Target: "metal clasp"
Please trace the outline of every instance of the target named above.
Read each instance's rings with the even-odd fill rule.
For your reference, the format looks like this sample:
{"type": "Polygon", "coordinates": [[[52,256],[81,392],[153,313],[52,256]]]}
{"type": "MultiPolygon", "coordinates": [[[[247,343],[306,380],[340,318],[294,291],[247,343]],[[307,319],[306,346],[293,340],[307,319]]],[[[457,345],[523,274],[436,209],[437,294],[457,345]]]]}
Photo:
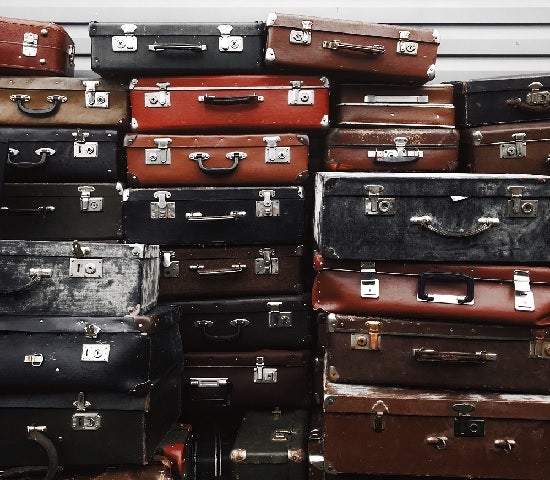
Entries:
{"type": "Polygon", "coordinates": [[[473,418],[469,414],[475,410],[474,404],[455,404],[452,408],[458,413],[458,417],[454,417],[454,435],[458,437],[483,437],[485,434],[484,428],[485,424],[485,420],[481,419],[473,418]]]}
{"type": "Polygon", "coordinates": [[[82,82],[85,87],[85,108],[109,108],[109,92],[100,92],[96,91],[96,87],[100,84],[100,81],[90,81],[86,80],[82,82]]]}
{"type": "Polygon", "coordinates": [[[292,44],[311,45],[311,39],[312,21],[303,20],[302,23],[302,30],[290,30],[289,42],[292,44]]]}
{"type": "Polygon", "coordinates": [[[260,190],[258,195],[264,199],[256,202],[256,217],[273,217],[280,216],[280,204],[279,200],[271,200],[275,195],[275,190],[260,190]]]}
{"type": "Polygon", "coordinates": [[[86,409],[91,405],[90,402],[86,401],[85,396],[83,392],[79,392],[77,399],[73,404],[77,411],[71,418],[71,425],[73,430],[82,431],[88,430],[89,431],[98,430],[101,426],[101,414],[94,412],[86,412],[86,409]]]}
{"type": "Polygon", "coordinates": [[[276,145],[282,140],[279,136],[267,136],[262,139],[266,143],[265,152],[265,163],[290,163],[290,147],[280,147],[276,145]]]}
{"type": "Polygon", "coordinates": [[[379,433],[383,431],[385,427],[385,422],[384,415],[389,414],[389,409],[382,400],[378,400],[371,408],[371,424],[372,428],[375,432],[379,433]]]}
{"type": "Polygon", "coordinates": [[[25,32],[23,36],[22,51],[23,56],[29,57],[33,57],[37,56],[38,42],[38,34],[30,32],[25,32]]]}
{"type": "Polygon", "coordinates": [[[530,277],[528,271],[520,270],[514,270],[514,288],[515,310],[520,311],[535,311],[534,296],[530,288],[530,277]]]}
{"type": "Polygon", "coordinates": [[[91,186],[79,186],[77,191],[81,192],[80,201],[80,208],[81,212],[101,212],[103,205],[103,197],[91,197],[91,192],[95,191],[95,187],[91,186]]]}
{"type": "Polygon", "coordinates": [[[120,27],[124,34],[125,35],[118,35],[112,37],[112,50],[115,52],[130,52],[137,51],[138,47],[137,37],[133,34],[137,28],[137,25],[133,24],[124,24],[120,27]]]}
{"type": "Polygon", "coordinates": [[[171,192],[167,191],[157,191],[153,193],[153,197],[158,199],[158,202],[150,202],[150,219],[171,219],[175,218],[175,202],[167,202],[166,199],[171,197],[171,192]]]}
{"type": "Polygon", "coordinates": [[[387,197],[382,198],[378,196],[385,188],[381,185],[365,185],[364,188],[369,196],[365,200],[365,215],[395,215],[395,198],[387,197]]]}
{"type": "Polygon", "coordinates": [[[522,186],[510,186],[506,189],[510,192],[512,198],[507,201],[507,217],[526,218],[537,217],[538,209],[538,200],[525,200],[521,198],[526,187],[522,186]]]}
{"type": "Polygon", "coordinates": [[[409,142],[407,137],[395,137],[394,139],[395,149],[376,150],[368,150],[368,157],[389,163],[393,162],[397,163],[402,162],[413,161],[419,158],[423,158],[423,151],[417,148],[413,150],[407,150],[405,145],[409,142]]]}
{"type": "Polygon", "coordinates": [[[535,330],[532,334],[533,339],[530,343],[530,358],[550,359],[550,340],[548,337],[546,330],[535,330]]]}
{"type": "Polygon", "coordinates": [[[379,281],[376,277],[376,271],[374,262],[361,262],[360,275],[360,294],[361,298],[379,298],[379,281]]]}
{"type": "Polygon", "coordinates": [[[275,275],[279,273],[279,267],[278,258],[273,256],[274,250],[270,248],[263,248],[258,251],[263,256],[259,258],[255,258],[255,274],[260,275],[275,275]]]}
{"type": "Polygon", "coordinates": [[[526,96],[526,103],[530,105],[538,105],[545,106],[550,104],[550,92],[546,90],[544,91],[540,91],[540,88],[544,86],[539,82],[533,82],[528,86],[531,91],[526,96]]]}
{"type": "Polygon", "coordinates": [[[160,91],[156,92],[145,93],[144,97],[145,103],[145,108],[163,108],[171,106],[170,97],[170,91],[167,90],[171,83],[165,82],[160,82],[156,84],[160,91]]]}
{"type": "Polygon", "coordinates": [[[172,138],[156,138],[152,141],[157,145],[157,148],[153,148],[145,149],[145,165],[171,165],[171,154],[169,146],[172,142],[172,138]]]}
{"type": "Polygon", "coordinates": [[[525,139],[526,135],[525,133],[513,133],[512,136],[513,142],[500,144],[500,158],[522,158],[526,157],[526,143],[525,139]]]}
{"type": "Polygon", "coordinates": [[[398,54],[416,56],[418,53],[418,43],[413,41],[409,41],[410,35],[410,31],[399,31],[399,40],[397,43],[397,50],[396,50],[398,54]]]}
{"type": "Polygon", "coordinates": [[[224,52],[243,52],[243,36],[229,36],[233,28],[232,25],[220,25],[217,27],[220,32],[219,45],[219,51],[224,52]]]}
{"type": "Polygon", "coordinates": [[[86,323],[84,327],[85,336],[88,338],[92,339],[96,339],[101,331],[101,328],[96,325],[90,323],[86,323]]]}
{"type": "Polygon", "coordinates": [[[162,265],[161,263],[162,271],[162,277],[167,278],[175,278],[179,277],[179,261],[172,260],[175,256],[175,251],[163,251],[161,253],[162,265]]]}
{"type": "Polygon", "coordinates": [[[268,312],[268,324],[269,328],[283,328],[292,327],[292,312],[288,311],[282,312],[280,309],[282,305],[282,302],[267,302],[268,312]]]}
{"type": "Polygon", "coordinates": [[[290,83],[291,87],[288,93],[288,105],[293,105],[297,106],[304,105],[313,105],[315,102],[315,93],[313,89],[302,89],[303,85],[303,81],[299,80],[291,80],[290,83]]]}
{"type": "Polygon", "coordinates": [[[253,383],[277,383],[277,368],[271,368],[265,367],[264,362],[264,357],[259,355],[256,359],[256,366],[254,367],[253,378],[253,383]]]}
{"type": "Polygon", "coordinates": [[[352,333],[350,340],[350,348],[353,350],[373,350],[375,351],[380,350],[380,338],[379,340],[381,321],[368,321],[364,323],[367,329],[367,333],[352,333]]]}
{"type": "Polygon", "coordinates": [[[90,133],[78,128],[76,132],[72,132],[72,135],[75,139],[73,147],[73,154],[74,158],[98,158],[98,142],[87,142],[86,140],[90,133]]]}
{"type": "Polygon", "coordinates": [[[39,367],[43,364],[44,358],[43,354],[39,353],[32,353],[34,354],[25,355],[24,358],[24,363],[29,363],[34,367],[39,367]]]}

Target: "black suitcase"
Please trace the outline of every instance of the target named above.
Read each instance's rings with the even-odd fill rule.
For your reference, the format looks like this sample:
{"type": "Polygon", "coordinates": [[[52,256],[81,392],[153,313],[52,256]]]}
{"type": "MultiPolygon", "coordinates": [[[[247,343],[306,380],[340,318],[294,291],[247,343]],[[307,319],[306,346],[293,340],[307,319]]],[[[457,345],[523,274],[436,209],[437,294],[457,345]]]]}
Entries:
{"type": "Polygon", "coordinates": [[[14,128],[0,128],[0,143],[7,143],[7,152],[0,148],[1,160],[7,163],[5,178],[5,182],[116,182],[119,178],[119,170],[117,162],[117,149],[118,135],[116,130],[68,128],[30,128],[26,127],[14,128]]]}
{"type": "Polygon", "coordinates": [[[265,38],[265,24],[261,22],[224,24],[214,23],[157,23],[123,24],[99,22],[94,21],[89,24],[89,34],[91,41],[91,69],[103,77],[112,76],[127,77],[178,74],[226,73],[230,74],[259,72],[263,67],[263,57],[265,38]]]}
{"type": "Polygon", "coordinates": [[[300,244],[305,240],[304,195],[303,187],[187,187],[159,189],[146,188],[125,190],[123,197],[123,221],[126,241],[167,245],[203,245],[238,244],[242,245],[257,244],[300,244]]]}

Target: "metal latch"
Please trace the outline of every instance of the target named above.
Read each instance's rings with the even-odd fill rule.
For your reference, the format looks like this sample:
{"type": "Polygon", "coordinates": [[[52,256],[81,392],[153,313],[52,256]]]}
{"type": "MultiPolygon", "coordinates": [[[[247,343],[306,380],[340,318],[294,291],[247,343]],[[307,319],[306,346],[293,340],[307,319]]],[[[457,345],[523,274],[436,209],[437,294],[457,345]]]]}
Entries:
{"type": "Polygon", "coordinates": [[[374,262],[361,262],[360,277],[360,294],[361,298],[379,298],[379,281],[376,277],[376,271],[374,262]]]}
{"type": "Polygon", "coordinates": [[[475,409],[474,405],[470,404],[455,404],[452,408],[458,413],[458,417],[454,417],[454,435],[458,437],[482,437],[486,434],[484,430],[485,424],[485,420],[470,417],[470,413],[474,411],[475,409]]]}
{"type": "Polygon", "coordinates": [[[96,91],[96,87],[101,83],[98,81],[92,81],[84,80],[83,84],[85,88],[85,104],[86,108],[109,108],[109,92],[102,92],[96,91]]]}
{"type": "Polygon", "coordinates": [[[69,273],[69,277],[74,278],[102,278],[102,259],[84,258],[70,258],[69,273]]]}
{"type": "Polygon", "coordinates": [[[220,32],[219,45],[219,51],[224,52],[243,52],[243,36],[231,36],[230,34],[233,28],[232,25],[220,25],[217,27],[220,32]]]}
{"type": "Polygon", "coordinates": [[[101,415],[96,412],[86,412],[86,408],[90,406],[90,402],[86,401],[85,396],[83,392],[79,392],[77,399],[73,404],[77,411],[72,417],[71,422],[72,429],[77,431],[92,430],[90,431],[97,430],[101,427],[101,415]]]}
{"type": "Polygon", "coordinates": [[[383,431],[385,427],[385,422],[384,415],[389,414],[389,409],[382,400],[378,400],[371,408],[371,425],[373,430],[378,433],[383,431]]]}
{"type": "Polygon", "coordinates": [[[302,30],[291,30],[289,40],[291,44],[295,44],[310,45],[311,43],[311,39],[312,21],[303,20],[302,23],[302,30]]]}
{"type": "Polygon", "coordinates": [[[29,57],[33,57],[37,56],[38,42],[38,34],[30,32],[25,32],[23,36],[22,51],[23,56],[29,57]]]}
{"type": "Polygon", "coordinates": [[[291,87],[288,92],[288,105],[313,105],[315,101],[315,93],[313,89],[302,89],[303,85],[303,81],[299,80],[291,80],[290,83],[291,87]]]}
{"type": "Polygon", "coordinates": [[[514,288],[515,306],[515,310],[520,311],[535,311],[534,296],[530,288],[530,277],[528,271],[520,270],[514,270],[514,288]]]}
{"type": "Polygon", "coordinates": [[[275,195],[275,190],[260,190],[258,195],[264,199],[256,202],[256,217],[273,217],[280,216],[280,204],[279,200],[271,200],[275,195]]]}
{"type": "Polygon", "coordinates": [[[157,145],[157,148],[153,148],[145,149],[145,164],[148,165],[171,165],[171,155],[169,146],[172,142],[172,138],[156,138],[152,141],[157,145]]]}
{"type": "Polygon", "coordinates": [[[171,106],[170,99],[170,92],[167,90],[171,83],[165,82],[160,82],[156,84],[160,91],[156,92],[145,93],[144,97],[145,101],[145,108],[162,108],[171,106]]]}
{"type": "Polygon", "coordinates": [[[80,212],[101,212],[103,205],[103,197],[91,197],[91,192],[95,191],[95,187],[91,186],[79,186],[77,191],[81,192],[80,199],[80,212]]]}
{"type": "Polygon", "coordinates": [[[112,50],[115,52],[129,52],[137,51],[138,47],[137,37],[133,34],[137,28],[137,25],[133,24],[124,24],[120,27],[125,35],[118,35],[112,37],[112,50]]]}
{"type": "Polygon", "coordinates": [[[550,339],[548,339],[547,332],[544,330],[536,330],[534,333],[534,339],[530,343],[530,358],[550,359],[550,339]]]}
{"type": "Polygon", "coordinates": [[[72,132],[72,135],[75,139],[73,149],[73,154],[74,158],[98,158],[98,142],[87,142],[86,140],[90,134],[89,132],[84,132],[82,129],[78,128],[76,132],[72,132]]]}
{"type": "Polygon", "coordinates": [[[110,344],[83,344],[82,348],[81,361],[88,362],[109,362],[110,344]]]}
{"type": "Polygon", "coordinates": [[[380,350],[380,328],[381,322],[377,321],[368,321],[364,323],[367,328],[367,333],[353,333],[352,332],[350,342],[351,340],[350,347],[353,350],[380,350]]]}
{"type": "Polygon", "coordinates": [[[509,143],[504,143],[500,144],[500,158],[504,159],[509,158],[522,158],[526,157],[526,143],[525,139],[526,135],[525,133],[513,133],[512,136],[513,141],[509,143]]]}
{"type": "Polygon", "coordinates": [[[159,200],[156,202],[150,202],[150,219],[171,219],[175,218],[175,202],[167,202],[166,199],[171,197],[171,193],[168,191],[157,191],[152,195],[159,200]]]}
{"type": "Polygon", "coordinates": [[[365,199],[365,215],[395,215],[395,198],[387,197],[379,197],[380,193],[385,189],[382,185],[365,185],[364,189],[367,193],[369,197],[365,199]]]}
{"type": "Polygon", "coordinates": [[[179,277],[179,261],[173,260],[171,259],[175,257],[175,251],[165,251],[161,252],[162,264],[162,276],[165,278],[175,278],[179,277]]]}
{"type": "Polygon", "coordinates": [[[39,367],[43,364],[44,358],[43,354],[39,353],[32,353],[34,354],[25,355],[24,358],[24,363],[29,363],[34,367],[39,367]]]}
{"type": "Polygon", "coordinates": [[[521,198],[526,187],[522,186],[510,186],[506,189],[510,192],[512,198],[507,201],[507,216],[512,217],[527,218],[536,217],[538,212],[538,200],[525,200],[521,198]]]}
{"type": "Polygon", "coordinates": [[[550,104],[550,92],[546,90],[544,91],[540,91],[540,88],[544,86],[539,82],[533,82],[528,86],[531,91],[526,96],[526,103],[530,105],[536,105],[545,106],[550,104]]]}
{"type": "Polygon", "coordinates": [[[410,40],[410,31],[399,31],[399,40],[397,43],[397,50],[396,50],[398,54],[416,56],[418,52],[418,43],[410,40]]]}
{"type": "Polygon", "coordinates": [[[368,150],[368,157],[376,159],[377,162],[392,163],[398,163],[411,162],[423,157],[423,151],[417,148],[412,150],[407,150],[406,145],[408,141],[408,137],[395,137],[394,139],[395,149],[373,150],[368,150]]]}
{"type": "Polygon", "coordinates": [[[98,336],[101,330],[101,328],[96,325],[88,323],[84,326],[85,337],[92,339],[96,339],[98,336]]]}
{"type": "Polygon", "coordinates": [[[279,273],[279,258],[271,256],[275,253],[273,249],[267,248],[263,248],[258,251],[263,256],[255,259],[255,274],[260,275],[275,275],[279,273]]]}
{"type": "Polygon", "coordinates": [[[264,366],[264,357],[259,355],[256,359],[256,366],[254,367],[253,378],[254,383],[277,383],[277,368],[269,368],[264,366]]]}
{"type": "Polygon", "coordinates": [[[262,139],[266,143],[265,152],[265,163],[290,163],[290,147],[280,147],[276,145],[282,140],[279,136],[267,136],[262,139]]]}
{"type": "Polygon", "coordinates": [[[280,311],[281,305],[282,307],[282,302],[267,302],[268,312],[268,324],[269,328],[279,328],[292,327],[292,312],[288,311],[280,311]]]}

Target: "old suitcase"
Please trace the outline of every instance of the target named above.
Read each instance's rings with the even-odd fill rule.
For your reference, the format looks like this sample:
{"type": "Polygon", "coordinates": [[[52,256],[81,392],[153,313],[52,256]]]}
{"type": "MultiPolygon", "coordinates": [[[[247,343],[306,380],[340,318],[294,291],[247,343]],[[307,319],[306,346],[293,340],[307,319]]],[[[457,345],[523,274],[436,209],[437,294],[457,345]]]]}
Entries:
{"type": "Polygon", "coordinates": [[[159,284],[159,299],[189,299],[244,296],[249,295],[267,295],[298,294],[305,291],[305,277],[304,248],[300,245],[259,245],[255,246],[229,246],[162,248],[159,284]]]}
{"type": "Polygon", "coordinates": [[[183,409],[193,409],[200,405],[227,406],[242,408],[270,408],[277,406],[284,408],[305,408],[310,404],[311,388],[310,368],[311,359],[310,350],[289,351],[285,350],[259,350],[251,352],[186,352],[184,360],[183,381],[183,409]]]}
{"type": "Polygon", "coordinates": [[[308,177],[308,136],[293,134],[263,135],[259,134],[247,135],[203,135],[199,136],[136,134],[126,136],[124,141],[128,173],[128,184],[132,186],[189,185],[285,185],[304,184],[308,177]]]}
{"type": "Polygon", "coordinates": [[[550,406],[547,395],[499,393],[459,392],[444,390],[407,389],[326,383],[324,407],[324,467],[329,474],[348,473],[427,476],[500,479],[541,480],[541,472],[547,471],[549,461],[547,437],[549,428],[550,406]]]}
{"type": "Polygon", "coordinates": [[[156,305],[158,295],[159,245],[122,244],[80,241],[41,241],[1,240],[0,245],[0,313],[12,315],[85,316],[112,317],[143,314],[156,305]]]}
{"type": "Polygon", "coordinates": [[[122,184],[116,183],[5,183],[0,209],[0,238],[7,239],[36,240],[70,240],[74,239],[107,240],[122,238],[122,184]]]}
{"type": "Polygon", "coordinates": [[[269,245],[280,244],[300,244],[304,241],[305,221],[305,204],[303,187],[248,187],[184,187],[160,189],[149,188],[135,189],[125,189],[123,196],[123,222],[126,240],[130,242],[149,243],[168,245],[205,245],[236,244],[240,245],[259,244],[269,245]]]}
{"type": "Polygon", "coordinates": [[[461,127],[540,120],[550,120],[550,75],[546,73],[502,77],[497,77],[450,82],[454,88],[454,101],[456,108],[456,124],[461,127]]]}
{"type": "Polygon", "coordinates": [[[422,29],[414,27],[390,25],[277,13],[270,13],[267,19],[266,65],[270,65],[296,69],[302,68],[325,72],[330,71],[346,74],[359,74],[364,81],[412,84],[422,84],[434,78],[436,57],[439,43],[439,33],[435,30],[422,29]]]}
{"type": "Polygon", "coordinates": [[[34,128],[14,127],[0,127],[0,142],[7,142],[7,149],[4,159],[7,163],[6,182],[116,182],[119,178],[117,149],[118,135],[116,130],[69,128],[60,128],[38,127],[34,128]]]}
{"type": "Polygon", "coordinates": [[[0,205],[1,203],[1,199],[4,180],[6,164],[8,155],[8,143],[6,139],[0,137],[0,205]]]}
{"type": "MultiPolygon", "coordinates": [[[[146,465],[135,465],[113,466],[103,467],[77,466],[70,468],[64,468],[62,473],[58,473],[55,478],[61,480],[172,480],[187,479],[191,477],[187,476],[181,476],[176,472],[173,469],[169,459],[160,455],[155,455],[151,461],[146,465]]],[[[33,469],[29,474],[37,473],[33,469]]]]}
{"type": "Polygon", "coordinates": [[[225,24],[207,23],[121,23],[92,21],[89,25],[89,33],[91,44],[91,69],[103,77],[115,76],[128,78],[137,75],[194,74],[217,73],[250,73],[262,71],[263,63],[265,36],[265,23],[259,22],[225,24]]]}
{"type": "Polygon", "coordinates": [[[264,75],[218,75],[206,76],[140,78],[130,81],[130,99],[132,114],[132,130],[139,132],[171,130],[177,131],[218,130],[261,131],[276,131],[317,130],[328,126],[328,105],[329,83],[325,77],[264,75]]]}
{"type": "Polygon", "coordinates": [[[548,262],[550,255],[548,176],[492,174],[457,174],[401,173],[321,172],[316,175],[314,221],[314,236],[322,256],[334,259],[475,262],[510,263],[518,264],[548,262]]]}
{"type": "Polygon", "coordinates": [[[307,469],[307,443],[309,416],[308,410],[283,410],[276,408],[271,412],[267,410],[255,410],[247,411],[237,434],[230,456],[232,463],[232,480],[255,480],[259,478],[267,480],[305,480],[307,469]]]}
{"type": "Polygon", "coordinates": [[[453,102],[453,90],[451,85],[440,84],[415,87],[410,87],[370,84],[342,84],[335,87],[332,101],[333,107],[331,119],[331,125],[347,128],[386,127],[392,126],[399,127],[416,127],[453,128],[455,124],[455,108],[453,102]]]}
{"type": "Polygon", "coordinates": [[[81,128],[92,126],[103,128],[127,128],[129,123],[129,109],[128,84],[97,78],[33,77],[11,76],[13,77],[0,77],[0,125],[17,126],[77,126],[81,128]]]}
{"type": "Polygon", "coordinates": [[[456,129],[446,128],[388,128],[354,129],[333,128],[327,136],[327,146],[324,164],[325,168],[331,171],[380,171],[393,172],[406,171],[429,172],[451,172],[458,169],[458,150],[459,134],[456,129]]]}
{"type": "Polygon", "coordinates": [[[0,17],[0,75],[29,75],[72,76],[74,72],[74,65],[75,47],[72,39],[63,26],[50,22],[4,17],[0,17]]]}
{"type": "Polygon", "coordinates": [[[184,351],[251,351],[261,349],[280,349],[297,350],[308,348],[312,342],[311,302],[309,296],[304,295],[282,296],[242,297],[230,299],[214,299],[173,303],[181,308],[181,333],[184,351]]]}
{"type": "Polygon", "coordinates": [[[193,474],[194,470],[193,453],[193,429],[192,425],[181,423],[176,423],[162,439],[157,448],[157,454],[159,454],[169,462],[170,468],[177,480],[194,480],[193,474]]]}

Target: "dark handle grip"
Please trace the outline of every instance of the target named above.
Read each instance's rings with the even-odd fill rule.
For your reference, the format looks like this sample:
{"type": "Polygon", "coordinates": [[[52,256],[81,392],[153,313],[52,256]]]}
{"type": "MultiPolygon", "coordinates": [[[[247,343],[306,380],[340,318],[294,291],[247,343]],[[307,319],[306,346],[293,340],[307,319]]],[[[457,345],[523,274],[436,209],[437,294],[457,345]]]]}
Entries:
{"type": "Polygon", "coordinates": [[[18,168],[31,168],[40,166],[44,164],[48,156],[55,154],[55,150],[47,148],[40,148],[34,152],[41,158],[36,162],[24,161],[18,162],[13,160],[11,156],[16,156],[18,152],[13,149],[9,149],[7,160],[7,164],[13,167],[18,168]]]}
{"type": "Polygon", "coordinates": [[[239,96],[225,97],[211,96],[205,95],[199,97],[199,101],[201,101],[208,105],[228,105],[251,104],[256,104],[264,100],[262,96],[254,95],[239,96]]]}
{"type": "Polygon", "coordinates": [[[0,215],[40,215],[44,217],[49,213],[55,212],[55,206],[40,206],[36,208],[16,208],[0,207],[0,215]]]}
{"type": "Polygon", "coordinates": [[[66,97],[58,95],[48,96],[47,101],[52,103],[52,107],[41,109],[34,109],[28,108],[24,106],[24,102],[29,101],[31,97],[23,95],[13,95],[9,98],[17,104],[19,110],[23,113],[30,116],[35,116],[40,117],[49,116],[55,114],[58,110],[61,104],[67,101],[66,97]]]}
{"type": "Polygon", "coordinates": [[[410,163],[418,161],[419,157],[417,156],[398,155],[392,156],[384,157],[382,156],[374,158],[376,163],[387,164],[391,164],[410,163]]]}
{"type": "Polygon", "coordinates": [[[192,378],[187,381],[186,387],[190,388],[194,387],[200,389],[203,387],[209,391],[215,390],[221,392],[220,395],[206,396],[200,396],[196,399],[191,397],[192,401],[208,402],[210,404],[227,407],[231,405],[232,389],[232,382],[228,379],[226,379],[225,383],[212,386],[205,386],[201,381],[202,379],[194,379],[192,378]],[[196,382],[193,380],[199,380],[196,382]]]}
{"type": "Polygon", "coordinates": [[[338,50],[340,49],[357,51],[373,55],[385,54],[385,47],[382,45],[362,45],[352,44],[336,40],[330,41],[324,41],[321,46],[326,49],[334,50],[338,50]]]}
{"type": "Polygon", "coordinates": [[[209,321],[199,321],[195,322],[194,326],[200,328],[202,327],[202,333],[205,338],[211,342],[219,343],[226,342],[231,342],[237,340],[241,337],[243,327],[249,325],[249,321],[245,319],[236,319],[229,322],[230,326],[235,328],[237,330],[233,333],[228,335],[213,335],[208,332],[208,328],[212,327],[213,322],[209,321]]]}
{"type": "Polygon", "coordinates": [[[233,159],[233,164],[229,167],[214,167],[210,168],[204,166],[204,161],[207,160],[200,157],[195,158],[195,161],[197,161],[199,169],[204,173],[208,175],[216,176],[220,176],[230,174],[236,169],[239,163],[239,157],[236,155],[232,157],[233,159]]]}
{"type": "Polygon", "coordinates": [[[497,358],[497,354],[483,351],[477,352],[466,352],[440,351],[429,349],[420,348],[418,349],[413,349],[413,356],[418,361],[436,362],[457,363],[485,363],[489,361],[495,361],[497,358]]]}
{"type": "Polygon", "coordinates": [[[525,102],[520,98],[511,98],[506,100],[506,104],[516,109],[531,113],[542,113],[550,111],[550,104],[535,104],[535,105],[525,102]]]}
{"type": "Polygon", "coordinates": [[[29,282],[22,286],[11,289],[0,289],[0,297],[4,297],[21,294],[26,292],[37,286],[41,279],[45,277],[51,277],[51,270],[47,269],[31,269],[29,282]]]}
{"type": "Polygon", "coordinates": [[[164,43],[156,43],[148,46],[148,50],[155,52],[161,52],[166,50],[183,51],[188,51],[193,52],[200,53],[207,50],[207,46],[202,44],[186,44],[164,43]]]}
{"type": "Polygon", "coordinates": [[[452,272],[425,272],[420,275],[418,285],[418,300],[433,301],[434,297],[430,295],[426,292],[426,284],[428,280],[433,279],[440,281],[454,282],[461,281],[466,282],[467,288],[467,292],[465,296],[457,300],[457,303],[463,304],[472,302],[474,299],[474,279],[468,275],[452,272]]]}

